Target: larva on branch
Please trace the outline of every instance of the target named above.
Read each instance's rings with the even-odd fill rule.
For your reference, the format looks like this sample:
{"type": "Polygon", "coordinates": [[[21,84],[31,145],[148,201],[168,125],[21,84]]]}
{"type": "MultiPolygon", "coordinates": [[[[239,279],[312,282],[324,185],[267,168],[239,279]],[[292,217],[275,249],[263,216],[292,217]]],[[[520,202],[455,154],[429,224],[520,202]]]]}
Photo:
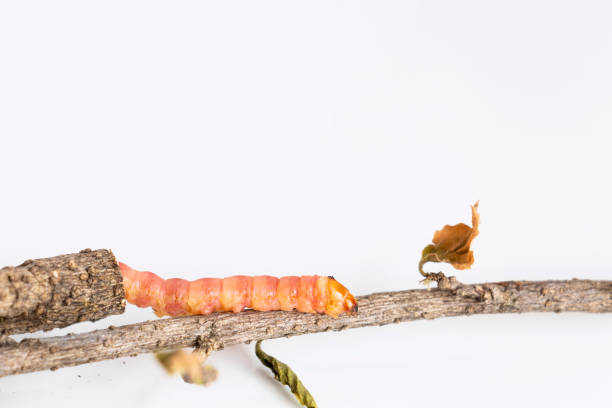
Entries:
{"type": "Polygon", "coordinates": [[[234,276],[221,279],[217,278],[204,278],[193,281],[178,279],[163,279],[151,272],[143,272],[135,270],[123,263],[119,262],[123,280],[127,301],[139,307],[152,307],[158,316],[178,316],[204,314],[215,312],[231,311],[237,313],[247,308],[260,311],[282,310],[289,311],[295,309],[300,312],[313,313],[323,313],[336,317],[344,312],[351,313],[357,312],[357,302],[351,293],[341,284],[332,277],[318,276],[289,276],[278,278],[270,276],[234,276]]]}

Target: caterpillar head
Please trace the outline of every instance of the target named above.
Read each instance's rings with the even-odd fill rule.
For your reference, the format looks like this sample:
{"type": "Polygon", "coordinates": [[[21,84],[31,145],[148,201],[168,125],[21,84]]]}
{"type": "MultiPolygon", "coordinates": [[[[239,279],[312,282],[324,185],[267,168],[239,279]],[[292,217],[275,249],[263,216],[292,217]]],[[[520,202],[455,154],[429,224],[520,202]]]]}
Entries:
{"type": "Polygon", "coordinates": [[[328,296],[326,306],[326,313],[335,317],[336,317],[342,313],[356,314],[358,310],[358,305],[353,295],[347,289],[332,276],[328,276],[328,296]]]}

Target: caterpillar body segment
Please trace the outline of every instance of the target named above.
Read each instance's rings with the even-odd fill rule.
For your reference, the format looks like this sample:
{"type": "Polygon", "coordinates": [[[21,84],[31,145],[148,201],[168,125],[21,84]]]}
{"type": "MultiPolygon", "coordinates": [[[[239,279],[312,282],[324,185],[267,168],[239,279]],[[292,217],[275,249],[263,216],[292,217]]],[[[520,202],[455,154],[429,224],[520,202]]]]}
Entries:
{"type": "Polygon", "coordinates": [[[127,301],[139,307],[152,307],[158,316],[178,316],[230,311],[236,313],[240,312],[247,308],[260,311],[285,310],[295,310],[308,313],[323,313],[336,317],[342,313],[357,313],[357,302],[350,292],[331,276],[289,276],[278,278],[270,276],[234,276],[221,279],[217,278],[204,278],[193,281],[181,279],[163,279],[151,272],[143,272],[135,270],[123,263],[119,262],[123,280],[127,301]]]}

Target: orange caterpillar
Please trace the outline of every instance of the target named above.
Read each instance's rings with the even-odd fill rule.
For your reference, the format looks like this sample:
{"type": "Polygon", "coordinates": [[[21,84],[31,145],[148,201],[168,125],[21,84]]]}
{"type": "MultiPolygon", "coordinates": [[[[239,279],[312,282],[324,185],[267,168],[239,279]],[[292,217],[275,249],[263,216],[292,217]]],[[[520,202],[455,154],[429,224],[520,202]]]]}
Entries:
{"type": "Polygon", "coordinates": [[[173,316],[193,315],[229,311],[237,313],[249,308],[260,311],[283,310],[288,311],[296,309],[300,312],[313,313],[323,313],[336,317],[344,312],[353,313],[358,309],[356,300],[346,288],[332,277],[316,276],[290,276],[278,278],[269,276],[234,276],[222,279],[214,278],[203,278],[191,282],[181,279],[163,279],[151,272],[138,271],[120,262],[119,264],[122,274],[127,301],[140,307],[152,307],[159,317],[166,315],[173,316]]]}

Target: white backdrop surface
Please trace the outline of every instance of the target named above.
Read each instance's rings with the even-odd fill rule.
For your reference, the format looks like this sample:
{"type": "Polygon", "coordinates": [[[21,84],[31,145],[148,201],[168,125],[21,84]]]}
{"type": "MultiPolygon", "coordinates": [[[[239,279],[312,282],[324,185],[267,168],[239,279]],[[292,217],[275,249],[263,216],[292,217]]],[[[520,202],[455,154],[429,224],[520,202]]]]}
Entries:
{"type": "MultiPolygon", "coordinates": [[[[463,282],[521,279],[612,279],[612,193],[610,189],[612,124],[612,8],[608,2],[538,1],[493,2],[487,1],[250,2],[56,1],[0,1],[0,266],[90,248],[110,248],[123,262],[167,277],[221,277],[234,274],[332,274],[357,294],[419,287],[417,265],[420,251],[443,224],[469,221],[469,204],[481,199],[481,235],[473,242],[477,258],[472,270],[456,273],[463,282]]],[[[420,406],[427,407],[606,406],[610,398],[612,315],[528,314],[462,317],[272,340],[263,344],[266,351],[293,366],[322,407],[420,406]]],[[[0,406],[125,407],[207,406],[298,406],[286,388],[278,385],[254,357],[253,346],[241,345],[215,353],[210,360],[220,371],[219,381],[204,389],[167,376],[149,355],[0,379],[0,406]]],[[[155,318],[151,311],[128,306],[126,314],[37,335],[45,336],[84,331],[155,318]]]]}

